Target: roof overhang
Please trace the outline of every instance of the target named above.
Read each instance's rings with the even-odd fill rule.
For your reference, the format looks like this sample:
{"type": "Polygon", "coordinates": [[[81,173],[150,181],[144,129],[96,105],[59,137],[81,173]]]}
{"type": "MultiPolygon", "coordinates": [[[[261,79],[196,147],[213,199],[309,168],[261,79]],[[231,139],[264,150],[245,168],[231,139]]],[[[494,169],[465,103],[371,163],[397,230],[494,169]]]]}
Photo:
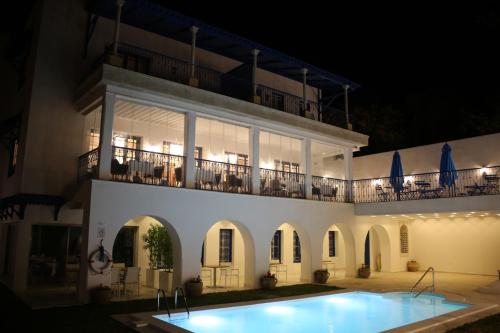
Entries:
{"type": "MultiPolygon", "coordinates": [[[[302,83],[302,68],[308,68],[307,83],[311,86],[322,89],[324,96],[335,94],[343,90],[343,85],[348,85],[351,91],[356,90],[360,86],[354,82],[287,55],[283,53],[219,28],[215,27],[197,19],[192,18],[166,8],[159,4],[146,0],[125,0],[122,10],[121,22],[151,32],[186,43],[191,43],[191,37],[190,26],[196,26],[200,29],[197,34],[197,46],[221,55],[246,63],[251,62],[252,58],[251,50],[256,49],[260,50],[258,62],[258,67],[274,73],[302,83]]],[[[87,9],[90,13],[114,20],[116,16],[116,0],[90,0],[87,9]]]]}

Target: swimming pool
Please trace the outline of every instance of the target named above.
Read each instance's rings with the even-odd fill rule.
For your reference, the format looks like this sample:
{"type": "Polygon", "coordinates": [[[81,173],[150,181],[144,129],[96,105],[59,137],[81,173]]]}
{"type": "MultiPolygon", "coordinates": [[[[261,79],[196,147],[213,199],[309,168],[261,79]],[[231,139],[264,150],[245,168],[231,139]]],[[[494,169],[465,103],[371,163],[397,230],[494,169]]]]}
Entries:
{"type": "Polygon", "coordinates": [[[447,302],[444,297],[428,294],[423,294],[416,298],[408,293],[386,293],[382,294],[365,292],[350,292],[345,293],[250,305],[197,311],[192,311],[189,320],[186,313],[173,314],[171,318],[166,315],[159,315],[155,318],[196,333],[230,333],[239,332],[243,333],[256,332],[260,333],[271,332],[275,333],[312,332],[340,333],[347,332],[378,332],[398,327],[469,307],[465,304],[447,302]]]}

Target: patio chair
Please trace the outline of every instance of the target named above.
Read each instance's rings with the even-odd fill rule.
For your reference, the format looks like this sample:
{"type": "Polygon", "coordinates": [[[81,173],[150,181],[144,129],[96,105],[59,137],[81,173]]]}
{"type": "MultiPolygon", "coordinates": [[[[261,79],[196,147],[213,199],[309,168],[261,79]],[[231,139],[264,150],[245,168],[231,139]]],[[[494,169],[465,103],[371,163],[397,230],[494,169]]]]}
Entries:
{"type": "Polygon", "coordinates": [[[123,180],[124,177],[127,177],[128,171],[129,166],[126,164],[122,164],[116,159],[112,159],[111,164],[111,171],[112,177],[114,180],[116,176],[121,176],[119,177],[123,180]]]}
{"type": "Polygon", "coordinates": [[[329,201],[331,201],[333,197],[333,188],[331,186],[327,185],[323,185],[321,188],[322,196],[328,200],[329,201]]]}
{"type": "Polygon", "coordinates": [[[317,200],[321,200],[321,191],[319,187],[316,187],[313,183],[312,186],[312,195],[314,199],[315,196],[319,199],[317,200]]]}
{"type": "Polygon", "coordinates": [[[176,186],[179,186],[179,184],[182,184],[183,180],[182,173],[183,175],[182,168],[183,167],[178,167],[174,169],[175,177],[176,186]]]}
{"type": "Polygon", "coordinates": [[[242,180],[238,178],[237,177],[236,175],[232,174],[230,174],[228,178],[227,186],[229,191],[234,192],[232,191],[238,192],[242,185],[242,180]]]}
{"type": "Polygon", "coordinates": [[[121,269],[117,267],[112,267],[111,270],[111,288],[113,293],[115,293],[116,292],[118,296],[120,296],[121,278],[121,269]]]}
{"type": "Polygon", "coordinates": [[[281,183],[279,179],[271,179],[270,183],[270,187],[271,195],[274,195],[281,196],[283,191],[282,192],[282,188],[281,183]]]}
{"type": "Polygon", "coordinates": [[[139,296],[140,292],[140,278],[139,280],[140,274],[140,267],[127,267],[126,274],[125,272],[124,287],[124,293],[126,293],[127,287],[127,286],[132,285],[137,285],[137,296],[139,296]]]}
{"type": "Polygon", "coordinates": [[[382,201],[388,201],[389,199],[389,193],[384,191],[382,187],[380,185],[376,185],[376,191],[378,198],[382,201]]]}
{"type": "Polygon", "coordinates": [[[231,288],[232,284],[232,279],[236,279],[238,289],[239,287],[239,268],[227,267],[223,267],[225,268],[221,268],[220,273],[219,281],[223,280],[224,278],[224,287],[227,287],[227,281],[229,278],[229,285],[231,288]]]}
{"type": "Polygon", "coordinates": [[[158,180],[158,184],[161,184],[161,181],[163,177],[164,169],[165,168],[164,165],[160,165],[162,166],[158,166],[154,167],[153,174],[153,178],[158,180]]]}
{"type": "Polygon", "coordinates": [[[213,269],[209,267],[203,267],[201,268],[200,277],[204,285],[206,286],[211,285],[213,284],[213,280],[212,273],[213,269]]]}
{"type": "Polygon", "coordinates": [[[287,265],[285,264],[278,264],[276,267],[276,278],[280,281],[279,276],[284,274],[285,278],[285,283],[287,283],[287,265]]]}

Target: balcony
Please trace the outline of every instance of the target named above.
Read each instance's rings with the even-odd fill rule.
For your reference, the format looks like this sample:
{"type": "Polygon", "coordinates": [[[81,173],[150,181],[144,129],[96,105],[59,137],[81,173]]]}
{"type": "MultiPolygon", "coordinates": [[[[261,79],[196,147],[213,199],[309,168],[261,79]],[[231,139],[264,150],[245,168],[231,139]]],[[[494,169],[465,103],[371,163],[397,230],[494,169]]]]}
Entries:
{"type": "Polygon", "coordinates": [[[461,197],[500,194],[499,185],[500,176],[498,176],[500,167],[495,167],[481,168],[457,170],[454,185],[450,187],[445,187],[441,186],[439,180],[440,176],[439,172],[417,174],[404,176],[404,184],[400,192],[396,191],[390,183],[390,178],[366,179],[353,181],[354,203],[363,203],[384,202],[414,200],[461,197]]]}
{"type": "Polygon", "coordinates": [[[248,194],[252,193],[251,181],[252,177],[252,168],[248,166],[221,162],[200,159],[196,159],[195,174],[195,188],[205,190],[248,194]]]}
{"type": "MultiPolygon", "coordinates": [[[[121,43],[117,49],[122,59],[119,63],[114,62],[112,65],[136,72],[179,83],[190,85],[190,71],[191,65],[187,62],[148,50],[121,43]]],[[[258,83],[256,92],[260,105],[310,119],[321,121],[320,114],[328,113],[329,124],[347,129],[344,111],[331,107],[327,107],[320,105],[314,101],[308,100],[304,108],[303,98],[258,83]]],[[[204,90],[250,102],[254,101],[252,94],[252,83],[250,79],[242,76],[238,76],[233,73],[222,73],[196,64],[195,71],[196,87],[204,90]]],[[[98,61],[98,65],[106,62],[108,50],[98,61]]]]}
{"type": "MultiPolygon", "coordinates": [[[[456,170],[455,186],[443,187],[439,185],[440,172],[416,174],[404,176],[404,185],[400,192],[394,190],[389,177],[383,178],[354,180],[350,182],[346,180],[316,176],[312,176],[312,200],[329,202],[366,203],[387,202],[492,195],[500,195],[500,166],[483,168],[456,170]]],[[[112,146],[113,159],[110,164],[111,181],[115,181],[171,187],[185,187],[184,157],[180,156],[135,149],[112,146]]],[[[229,163],[200,159],[195,159],[195,189],[240,194],[252,194],[252,166],[229,163]]],[[[305,174],[260,168],[259,172],[260,186],[258,193],[263,196],[267,196],[300,199],[306,199],[305,174]]],[[[78,164],[78,181],[82,181],[98,177],[99,149],[94,149],[80,156],[78,164]]]]}
{"type": "Polygon", "coordinates": [[[260,168],[260,194],[266,196],[282,197],[303,199],[306,198],[305,187],[305,175],[300,173],[294,173],[260,168]]]}

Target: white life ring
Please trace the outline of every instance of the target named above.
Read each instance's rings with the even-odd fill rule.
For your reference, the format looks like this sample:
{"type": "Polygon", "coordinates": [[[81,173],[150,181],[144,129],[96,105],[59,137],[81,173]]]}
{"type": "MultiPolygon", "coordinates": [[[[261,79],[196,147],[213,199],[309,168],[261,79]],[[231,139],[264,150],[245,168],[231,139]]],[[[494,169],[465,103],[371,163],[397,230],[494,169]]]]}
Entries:
{"type": "Polygon", "coordinates": [[[112,259],[110,254],[107,250],[98,248],[89,254],[89,266],[92,271],[97,274],[104,274],[104,270],[105,271],[110,267],[112,263],[112,259]],[[103,252],[102,255],[102,260],[98,257],[100,257],[101,250],[103,252]]]}

